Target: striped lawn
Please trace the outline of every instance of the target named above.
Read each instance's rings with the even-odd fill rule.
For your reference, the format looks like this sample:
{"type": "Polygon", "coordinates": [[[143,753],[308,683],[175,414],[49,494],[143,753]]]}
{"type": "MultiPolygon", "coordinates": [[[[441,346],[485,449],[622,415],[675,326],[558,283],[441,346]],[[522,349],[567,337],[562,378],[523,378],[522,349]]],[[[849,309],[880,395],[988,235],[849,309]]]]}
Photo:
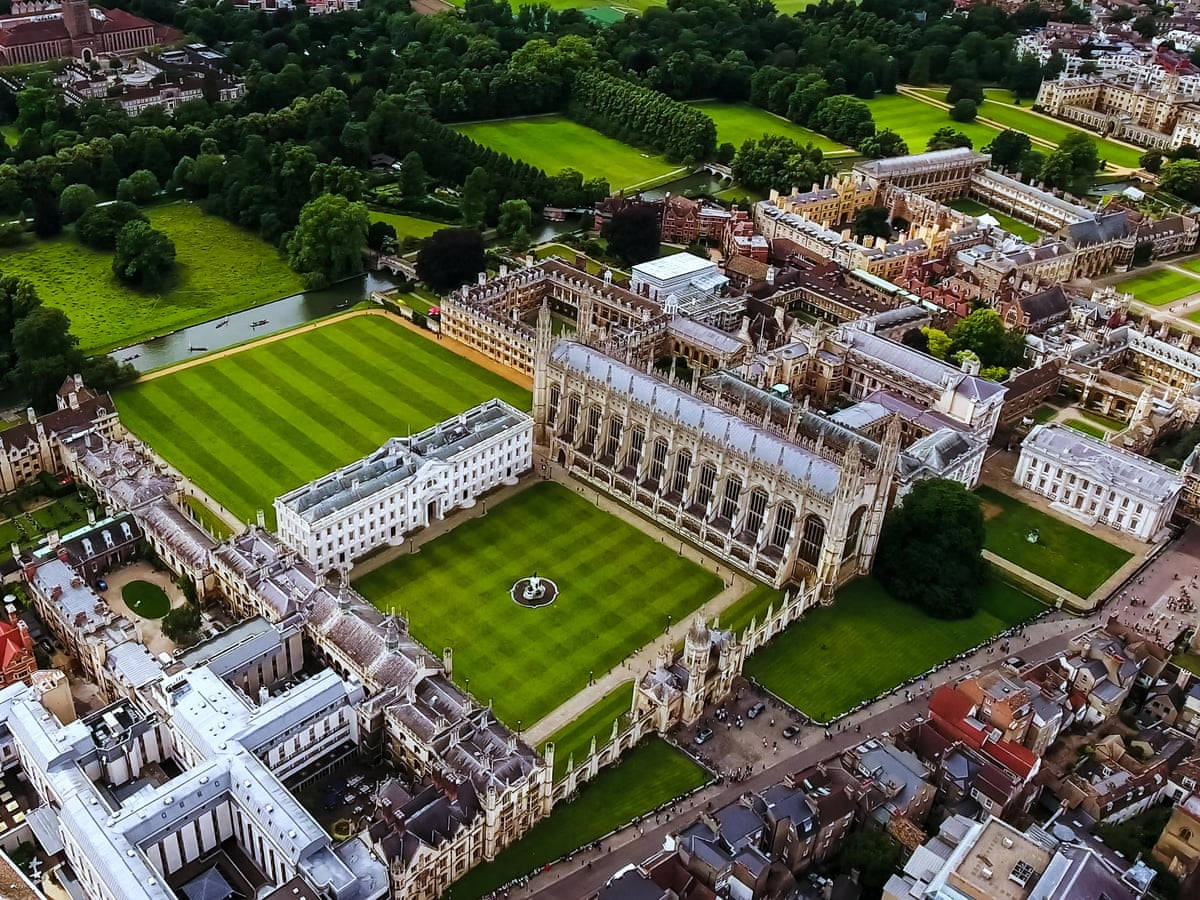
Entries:
{"type": "Polygon", "coordinates": [[[116,395],[122,422],[238,517],[252,519],[257,508],[265,508],[271,525],[273,498],[368,453],[391,437],[417,431],[497,395],[522,409],[530,408],[529,392],[380,316],[360,316],[138,384],[116,395]]]}
{"type": "Polygon", "coordinates": [[[447,646],[454,648],[453,678],[483,702],[494,701],[496,715],[513,726],[533,724],[586,686],[589,670],[598,678],[663,632],[669,615],[677,623],[721,590],[721,580],[625,522],[602,511],[567,488],[552,482],[541,482],[487,510],[485,516],[465,521],[412,555],[399,558],[357,580],[355,587],[377,607],[406,614],[412,634],[436,652],[447,646]],[[514,581],[535,572],[556,582],[560,594],[552,604],[534,610],[517,605],[509,594],[514,581]]]}

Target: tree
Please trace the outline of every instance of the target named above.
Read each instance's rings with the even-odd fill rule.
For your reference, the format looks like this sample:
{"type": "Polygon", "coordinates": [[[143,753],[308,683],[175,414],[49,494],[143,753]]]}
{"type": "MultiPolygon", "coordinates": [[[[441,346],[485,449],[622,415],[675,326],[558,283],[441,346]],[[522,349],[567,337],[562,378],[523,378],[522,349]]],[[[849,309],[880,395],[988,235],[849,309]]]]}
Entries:
{"type": "Polygon", "coordinates": [[[489,178],[487,171],[482,166],[477,166],[470,173],[464,181],[461,195],[460,206],[463,224],[468,227],[480,228],[484,223],[488,200],[489,178]]]}
{"type": "Polygon", "coordinates": [[[1158,26],[1153,13],[1148,12],[1139,16],[1133,20],[1131,27],[1135,31],[1145,39],[1148,40],[1156,35],[1158,31],[1158,26]]]}
{"type": "Polygon", "coordinates": [[[980,104],[984,101],[985,97],[982,87],[978,81],[968,78],[962,78],[954,80],[950,85],[944,101],[953,107],[961,99],[972,99],[976,104],[980,104]]]}
{"type": "Polygon", "coordinates": [[[66,222],[74,222],[87,211],[96,205],[97,199],[95,191],[88,185],[78,183],[70,185],[63,189],[59,199],[59,209],[62,219],[66,222]]]}
{"type": "Polygon", "coordinates": [[[115,248],[118,233],[125,224],[132,221],[149,222],[137,207],[130,203],[119,201],[103,206],[95,206],[82,214],[76,223],[76,234],[85,245],[97,250],[111,250],[115,248]]]}
{"type": "Polygon", "coordinates": [[[987,577],[988,567],[981,555],[984,541],[984,521],[979,498],[958,482],[945,479],[928,479],[917,482],[903,500],[885,519],[879,542],[874,573],[885,590],[896,599],[910,603],[939,618],[966,618],[978,609],[980,590],[987,577]]]}
{"type": "Polygon", "coordinates": [[[37,305],[18,321],[12,331],[12,352],[17,361],[10,374],[9,383],[29,396],[34,407],[42,411],[54,408],[56,391],[66,377],[80,370],[84,358],[78,349],[78,339],[70,333],[70,322],[63,310],[37,305]]]}
{"type": "Polygon", "coordinates": [[[928,353],[936,358],[945,359],[950,352],[951,344],[951,339],[944,331],[931,327],[925,327],[920,330],[926,340],[926,348],[928,353]]]}
{"type": "Polygon", "coordinates": [[[1159,173],[1164,161],[1164,157],[1162,153],[1155,150],[1144,152],[1139,158],[1139,164],[1148,171],[1155,174],[1159,173]]]}
{"type": "Polygon", "coordinates": [[[423,161],[419,154],[415,151],[410,151],[404,158],[401,164],[399,179],[400,189],[402,196],[409,198],[419,197],[425,194],[427,177],[423,161]]]}
{"type": "Polygon", "coordinates": [[[383,254],[394,254],[398,248],[398,240],[396,230],[392,224],[378,219],[370,224],[367,235],[367,244],[370,249],[383,254]]]}
{"type": "Polygon", "coordinates": [[[848,95],[839,95],[826,98],[819,103],[814,112],[810,123],[810,127],[840,142],[857,146],[875,133],[875,125],[868,106],[861,100],[848,95]]]}
{"type": "Polygon", "coordinates": [[[929,352],[928,348],[929,346],[928,338],[922,330],[914,327],[906,331],[901,338],[901,343],[925,353],[929,352]]]}
{"type": "Polygon", "coordinates": [[[980,308],[958,322],[949,333],[951,341],[950,354],[955,354],[965,350],[974,353],[984,365],[1010,367],[1021,364],[1024,360],[1024,340],[1020,335],[1006,330],[998,313],[992,308],[980,308]]]}
{"type": "Polygon", "coordinates": [[[943,126],[935,131],[928,140],[926,150],[931,151],[961,147],[972,148],[973,144],[971,138],[959,131],[949,126],[943,126]]]}
{"type": "Polygon", "coordinates": [[[1081,132],[1073,132],[1060,143],[1057,149],[1047,156],[1041,170],[1040,177],[1046,183],[1064,190],[1068,190],[1078,195],[1086,194],[1092,183],[1101,163],[1095,143],[1091,138],[1081,132]]]}
{"type": "Polygon", "coordinates": [[[485,251],[482,237],[476,229],[450,228],[438,231],[424,241],[418,254],[416,264],[417,276],[436,292],[447,292],[470,280],[485,268],[485,251]]]}
{"type": "Polygon", "coordinates": [[[162,631],[169,639],[182,646],[190,645],[198,639],[201,622],[201,611],[197,605],[190,603],[186,603],[170,610],[162,619],[162,631]]]}
{"type": "Polygon", "coordinates": [[[309,287],[322,287],[361,272],[369,225],[369,215],[363,203],[352,202],[338,194],[324,194],[303,205],[297,226],[288,244],[289,263],[293,269],[302,273],[309,287]]]}
{"type": "Polygon", "coordinates": [[[155,230],[145,222],[135,220],[124,224],[117,236],[112,266],[113,273],[122,281],[150,290],[160,288],[170,277],[175,261],[175,246],[165,233],[155,230]]]}
{"type": "Polygon", "coordinates": [[[850,833],[831,863],[831,870],[837,874],[849,875],[853,871],[859,872],[859,883],[867,895],[879,895],[890,877],[903,863],[905,856],[903,848],[885,832],[869,828],[859,828],[850,833]]]}
{"type": "Polygon", "coordinates": [[[993,167],[1006,170],[1013,169],[1018,166],[1023,156],[1031,150],[1032,144],[1030,137],[1026,134],[1009,129],[1003,131],[994,138],[991,143],[983,148],[984,152],[990,153],[993,167]]]}
{"type": "Polygon", "coordinates": [[[981,368],[979,373],[981,378],[997,382],[1004,382],[1008,377],[1010,373],[1010,369],[1000,366],[986,366],[981,368]]]}
{"type": "Polygon", "coordinates": [[[148,203],[159,192],[160,187],[157,177],[149,169],[141,169],[133,173],[119,182],[117,188],[117,199],[141,205],[148,203]]]}
{"type": "Polygon", "coordinates": [[[887,238],[891,237],[892,229],[889,223],[888,210],[884,207],[869,206],[862,209],[856,214],[853,221],[852,230],[856,236],[862,236],[869,235],[887,238]]]}
{"type": "Polygon", "coordinates": [[[802,145],[782,135],[765,135],[759,139],[746,141],[736,153],[731,168],[736,182],[750,190],[766,192],[772,188],[784,190],[794,186],[801,187],[822,182],[832,169],[824,160],[822,151],[810,145],[802,145]]]}
{"type": "Polygon", "coordinates": [[[1162,190],[1194,203],[1200,202],[1200,161],[1192,159],[1180,159],[1165,164],[1162,168],[1160,183],[1162,190]]]}
{"type": "Polygon", "coordinates": [[[976,118],[978,110],[978,106],[975,100],[967,98],[963,98],[954,103],[949,112],[949,116],[954,120],[960,122],[971,122],[976,118]]]}
{"type": "Polygon", "coordinates": [[[861,141],[858,146],[861,153],[867,158],[882,158],[908,155],[908,147],[906,141],[896,132],[890,129],[884,129],[861,141]]]}
{"type": "Polygon", "coordinates": [[[658,209],[648,204],[638,204],[616,212],[602,230],[602,235],[608,242],[608,250],[629,265],[640,263],[657,257],[660,246],[660,225],[658,209]]]}
{"type": "Polygon", "coordinates": [[[504,201],[500,206],[497,233],[502,239],[509,240],[520,230],[528,231],[532,224],[532,212],[527,201],[520,199],[504,201]]]}

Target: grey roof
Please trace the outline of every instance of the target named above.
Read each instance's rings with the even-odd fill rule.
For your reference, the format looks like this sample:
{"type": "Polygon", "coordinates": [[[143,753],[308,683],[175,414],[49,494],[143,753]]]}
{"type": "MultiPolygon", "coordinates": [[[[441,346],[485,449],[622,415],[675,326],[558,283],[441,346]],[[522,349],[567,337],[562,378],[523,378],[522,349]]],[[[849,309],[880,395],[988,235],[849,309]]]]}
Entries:
{"type": "Polygon", "coordinates": [[[649,374],[633,368],[587,346],[569,341],[560,341],[551,353],[554,361],[594,381],[610,384],[613,390],[628,394],[637,402],[665,416],[673,418],[742,454],[771,467],[779,468],[790,477],[825,495],[835,494],[840,478],[840,468],[833,463],[799,446],[716,407],[649,374]]]}
{"type": "Polygon", "coordinates": [[[937,389],[958,388],[975,399],[984,400],[1003,394],[1005,390],[1001,385],[973,376],[969,376],[956,367],[906,345],[883,337],[859,327],[850,326],[840,329],[838,336],[852,351],[893,370],[937,389]]]}
{"type": "Polygon", "coordinates": [[[127,641],[109,649],[104,664],[132,688],[136,689],[146,686],[161,677],[164,668],[154,655],[143,645],[135,641],[127,641]]]}
{"type": "Polygon", "coordinates": [[[1051,458],[1064,468],[1085,475],[1098,484],[1110,486],[1157,503],[1164,502],[1181,491],[1182,483],[1179,473],[1132,452],[1093,438],[1066,426],[1050,424],[1035,426],[1022,444],[1022,453],[1028,451],[1051,458]]]}
{"type": "Polygon", "coordinates": [[[720,354],[732,354],[744,349],[747,345],[734,335],[693,319],[676,317],[668,325],[668,334],[676,336],[685,341],[705,348],[720,354]]]}
{"type": "Polygon", "coordinates": [[[948,149],[928,152],[913,155],[862,161],[854,166],[855,170],[871,177],[884,178],[930,170],[965,163],[982,165],[991,160],[989,156],[974,152],[971,148],[957,147],[948,149]]]}

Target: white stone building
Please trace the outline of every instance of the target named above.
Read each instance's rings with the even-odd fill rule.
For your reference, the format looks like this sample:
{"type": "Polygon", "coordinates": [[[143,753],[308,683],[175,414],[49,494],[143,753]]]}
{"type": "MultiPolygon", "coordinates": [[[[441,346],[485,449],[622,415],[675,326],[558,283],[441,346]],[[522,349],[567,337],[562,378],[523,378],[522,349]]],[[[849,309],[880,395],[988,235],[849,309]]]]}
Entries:
{"type": "Polygon", "coordinates": [[[476,497],[504,483],[510,483],[532,466],[532,417],[496,398],[408,438],[392,438],[374,453],[275,499],[279,536],[319,571],[349,566],[356,559],[381,546],[401,544],[406,534],[429,525],[454,509],[473,506],[476,497]]]}
{"type": "Polygon", "coordinates": [[[686,253],[678,253],[634,265],[631,272],[632,277],[630,288],[635,294],[664,303],[670,294],[678,293],[693,287],[712,292],[721,289],[729,280],[721,275],[715,262],[686,253]]]}
{"type": "Polygon", "coordinates": [[[1090,437],[1065,426],[1052,424],[1036,426],[1024,441],[1014,479],[1015,484],[1053,500],[1053,507],[1089,524],[1101,523],[1145,541],[1152,541],[1170,522],[1184,484],[1179,473],[1139,455],[1090,437]]]}

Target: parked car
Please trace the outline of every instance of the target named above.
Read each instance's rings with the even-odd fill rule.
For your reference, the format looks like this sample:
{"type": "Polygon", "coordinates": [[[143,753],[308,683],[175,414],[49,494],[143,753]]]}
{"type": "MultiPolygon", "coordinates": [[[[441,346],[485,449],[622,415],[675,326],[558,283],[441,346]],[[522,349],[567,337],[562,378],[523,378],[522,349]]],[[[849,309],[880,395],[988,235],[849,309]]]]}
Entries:
{"type": "Polygon", "coordinates": [[[799,726],[791,724],[784,727],[782,731],[782,736],[786,739],[790,739],[800,732],[799,726]]]}
{"type": "Polygon", "coordinates": [[[108,587],[107,583],[105,579],[98,579],[96,584],[98,591],[102,592],[107,591],[108,587]]]}
{"type": "Polygon", "coordinates": [[[714,734],[711,728],[706,727],[697,732],[695,739],[695,743],[698,745],[702,745],[712,738],[714,734]]]}
{"type": "Polygon", "coordinates": [[[766,709],[765,703],[761,701],[758,701],[750,707],[747,713],[747,718],[754,719],[766,709]]]}

